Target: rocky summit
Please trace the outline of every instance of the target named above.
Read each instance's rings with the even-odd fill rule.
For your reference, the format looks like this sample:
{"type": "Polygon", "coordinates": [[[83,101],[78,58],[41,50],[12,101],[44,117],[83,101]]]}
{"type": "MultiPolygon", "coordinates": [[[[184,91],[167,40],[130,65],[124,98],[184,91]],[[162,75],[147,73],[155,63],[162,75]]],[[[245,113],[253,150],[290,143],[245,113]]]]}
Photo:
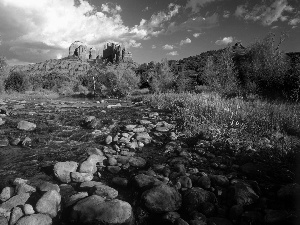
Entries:
{"type": "Polygon", "coordinates": [[[107,99],[102,101],[75,99],[59,99],[55,100],[4,101],[6,109],[1,125],[0,152],[0,224],[37,225],[63,224],[68,225],[86,224],[91,225],[139,225],[161,224],[204,225],[225,225],[294,224],[297,219],[296,200],[299,196],[300,185],[294,182],[295,177],[291,171],[271,168],[252,153],[244,152],[238,154],[230,151],[226,144],[216,140],[212,137],[203,135],[194,140],[187,139],[180,131],[179,125],[168,112],[153,109],[145,105],[107,99]],[[117,104],[119,107],[108,107],[117,104]]]}

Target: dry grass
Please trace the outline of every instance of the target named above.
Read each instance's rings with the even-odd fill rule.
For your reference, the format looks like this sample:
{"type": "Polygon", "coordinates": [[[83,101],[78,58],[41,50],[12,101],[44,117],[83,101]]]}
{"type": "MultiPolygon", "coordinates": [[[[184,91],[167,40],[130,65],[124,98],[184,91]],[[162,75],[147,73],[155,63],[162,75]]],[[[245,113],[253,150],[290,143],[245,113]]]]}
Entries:
{"type": "Polygon", "coordinates": [[[55,99],[59,97],[59,94],[51,91],[43,90],[39,90],[41,91],[27,91],[24,93],[15,92],[7,93],[0,93],[0,99],[3,100],[28,100],[47,99],[55,99]]]}

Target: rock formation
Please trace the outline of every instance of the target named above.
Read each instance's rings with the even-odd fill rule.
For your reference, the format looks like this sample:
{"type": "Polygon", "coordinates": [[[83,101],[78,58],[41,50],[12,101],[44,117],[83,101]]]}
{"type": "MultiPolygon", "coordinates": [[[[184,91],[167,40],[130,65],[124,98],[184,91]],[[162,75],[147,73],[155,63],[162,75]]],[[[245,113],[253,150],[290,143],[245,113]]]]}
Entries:
{"type": "Polygon", "coordinates": [[[73,42],[69,48],[69,56],[76,56],[83,60],[87,59],[87,47],[83,42],[79,41],[75,41],[74,44],[73,42]]]}
{"type": "Polygon", "coordinates": [[[132,55],[130,52],[126,51],[125,47],[122,47],[121,45],[113,43],[108,43],[104,46],[103,53],[103,59],[107,61],[108,62],[114,63],[125,62],[132,62],[132,55]]]}

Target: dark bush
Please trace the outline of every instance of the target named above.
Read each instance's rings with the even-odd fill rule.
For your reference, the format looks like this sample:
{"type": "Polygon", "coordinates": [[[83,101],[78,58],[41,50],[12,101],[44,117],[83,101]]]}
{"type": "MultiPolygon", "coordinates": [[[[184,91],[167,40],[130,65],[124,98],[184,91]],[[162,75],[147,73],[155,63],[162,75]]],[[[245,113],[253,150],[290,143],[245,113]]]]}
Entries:
{"type": "Polygon", "coordinates": [[[28,78],[26,74],[21,72],[13,72],[5,79],[4,84],[6,92],[7,91],[25,92],[25,91],[30,89],[30,86],[28,78]]]}

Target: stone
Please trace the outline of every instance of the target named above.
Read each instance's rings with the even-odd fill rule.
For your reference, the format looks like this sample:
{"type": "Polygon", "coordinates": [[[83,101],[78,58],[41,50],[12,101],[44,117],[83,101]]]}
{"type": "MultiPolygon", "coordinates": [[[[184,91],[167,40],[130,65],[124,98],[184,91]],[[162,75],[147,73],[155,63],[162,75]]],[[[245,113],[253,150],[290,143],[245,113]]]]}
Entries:
{"type": "Polygon", "coordinates": [[[244,182],[238,182],[229,188],[229,194],[228,196],[229,200],[233,200],[232,199],[236,202],[233,202],[240,205],[250,205],[256,201],[259,197],[257,194],[250,185],[244,182]]]}
{"type": "Polygon", "coordinates": [[[31,193],[36,192],[36,188],[25,183],[22,183],[16,186],[16,192],[17,194],[26,193],[31,193]]]}
{"type": "Polygon", "coordinates": [[[47,192],[37,201],[36,208],[37,212],[45,214],[47,214],[52,218],[56,217],[57,214],[60,208],[61,198],[60,194],[56,191],[55,190],[51,190],[47,192]]]}
{"type": "Polygon", "coordinates": [[[118,186],[123,187],[127,187],[128,183],[128,180],[125,178],[119,177],[115,177],[112,179],[112,183],[118,186]]]}
{"type": "Polygon", "coordinates": [[[35,212],[32,205],[28,204],[25,204],[23,207],[24,214],[27,215],[31,215],[35,213],[35,212]]]}
{"type": "Polygon", "coordinates": [[[190,213],[190,218],[198,223],[193,223],[196,224],[198,225],[199,224],[203,225],[206,224],[207,219],[205,215],[197,211],[192,211],[194,212],[190,213]]]}
{"type": "Polygon", "coordinates": [[[78,163],[73,161],[68,161],[66,162],[59,162],[55,164],[54,169],[54,174],[60,181],[64,183],[68,183],[71,182],[71,178],[70,173],[76,171],[78,166],[78,163]]]}
{"type": "Polygon", "coordinates": [[[212,182],[213,186],[221,186],[225,187],[229,185],[229,181],[227,177],[222,175],[210,175],[210,179],[212,182]]]}
{"type": "Polygon", "coordinates": [[[208,202],[213,203],[213,204],[217,203],[217,200],[214,194],[215,193],[210,192],[198,187],[193,187],[189,189],[183,194],[183,205],[184,209],[188,212],[192,212],[198,209],[203,203],[208,202]]]}
{"type": "Polygon", "coordinates": [[[141,120],[138,122],[142,125],[146,125],[151,124],[151,121],[147,120],[141,120]]]}
{"type": "Polygon", "coordinates": [[[117,225],[132,225],[133,221],[133,214],[131,205],[127,202],[116,199],[110,201],[106,201],[100,196],[93,195],[91,196],[79,201],[73,208],[71,214],[71,222],[76,222],[84,225],[87,224],[96,224],[117,225]]]}
{"type": "Polygon", "coordinates": [[[137,149],[139,147],[137,142],[134,141],[134,142],[127,143],[126,146],[127,148],[132,149],[137,149]]]}
{"type": "Polygon", "coordinates": [[[178,225],[189,225],[186,221],[181,218],[180,218],[178,219],[177,219],[175,224],[178,225]]]}
{"type": "Polygon", "coordinates": [[[164,214],[162,218],[163,218],[163,220],[170,224],[174,224],[176,220],[180,218],[180,214],[176,212],[168,212],[164,214]]]}
{"type": "Polygon", "coordinates": [[[14,194],[15,190],[13,187],[7,187],[3,188],[3,189],[0,195],[0,201],[4,202],[11,198],[14,194]]]}
{"type": "Polygon", "coordinates": [[[16,178],[13,182],[14,185],[17,186],[23,184],[27,184],[28,182],[28,180],[20,178],[16,178]]]}
{"type": "Polygon", "coordinates": [[[98,121],[95,116],[87,116],[82,120],[81,125],[82,127],[90,129],[95,129],[99,123],[99,119],[98,121]]]}
{"type": "Polygon", "coordinates": [[[146,131],[145,127],[137,127],[132,130],[134,133],[141,133],[146,131]]]}
{"type": "Polygon", "coordinates": [[[118,195],[118,191],[115,189],[106,185],[102,184],[98,184],[94,186],[97,189],[92,193],[95,195],[97,195],[103,197],[105,199],[113,199],[117,197],[118,195]]]}
{"type": "Polygon", "coordinates": [[[125,128],[126,131],[133,131],[133,129],[138,125],[126,125],[125,128]]]}
{"type": "Polygon", "coordinates": [[[71,178],[73,182],[81,183],[87,181],[91,181],[93,178],[93,174],[88,173],[72,172],[71,173],[71,178]]]}
{"type": "Polygon", "coordinates": [[[82,199],[86,198],[87,196],[88,198],[88,192],[78,192],[78,193],[71,195],[67,200],[65,204],[65,207],[68,207],[73,205],[82,199]]]}
{"type": "Polygon", "coordinates": [[[24,205],[27,201],[29,199],[30,195],[29,193],[21,193],[23,194],[16,195],[12,197],[8,200],[0,205],[0,216],[4,213],[11,211],[11,209],[12,209],[17,206],[24,205]]]}
{"type": "Polygon", "coordinates": [[[21,208],[17,206],[18,207],[14,207],[11,214],[10,221],[10,225],[13,225],[17,223],[17,222],[24,214],[21,208]]]}
{"type": "Polygon", "coordinates": [[[265,223],[270,224],[284,224],[284,220],[289,216],[289,213],[287,211],[283,210],[266,210],[266,214],[264,218],[265,223]]]}
{"type": "Polygon", "coordinates": [[[208,220],[208,224],[211,225],[233,225],[233,223],[229,220],[224,218],[216,217],[210,217],[208,220]]]}
{"type": "Polygon", "coordinates": [[[238,220],[239,217],[243,214],[244,210],[242,205],[233,205],[230,209],[230,218],[233,220],[238,220]]]}
{"type": "MultiPolygon", "coordinates": [[[[96,163],[91,162],[87,160],[85,161],[80,164],[79,171],[81,173],[94,174],[97,170],[96,163]]],[[[74,170],[73,172],[75,172],[74,170]]]]}
{"type": "Polygon", "coordinates": [[[96,148],[88,148],[86,151],[88,155],[98,155],[103,156],[103,153],[100,149],[96,148]]]}
{"type": "Polygon", "coordinates": [[[209,189],[211,186],[211,181],[209,177],[207,176],[204,176],[200,177],[197,181],[197,185],[202,188],[207,189],[209,189]]]}
{"type": "Polygon", "coordinates": [[[52,225],[52,220],[50,216],[49,215],[41,214],[32,214],[34,215],[26,216],[24,217],[19,220],[16,224],[17,225],[52,225]]]}
{"type": "Polygon", "coordinates": [[[111,135],[108,135],[106,138],[105,143],[108,145],[112,143],[113,139],[111,135]]]}
{"type": "Polygon", "coordinates": [[[146,160],[141,157],[131,157],[129,160],[129,164],[134,167],[143,168],[146,164],[146,160]]]}
{"type": "Polygon", "coordinates": [[[53,184],[49,182],[46,181],[42,183],[36,188],[42,192],[46,192],[52,190],[56,190],[59,194],[60,190],[60,189],[58,185],[57,184],[53,184]]]}
{"type": "Polygon", "coordinates": [[[20,144],[21,140],[20,138],[16,138],[12,139],[10,143],[12,146],[16,146],[20,144]]]}
{"type": "Polygon", "coordinates": [[[166,127],[156,127],[156,131],[161,132],[167,132],[170,130],[166,127]]]}
{"type": "Polygon", "coordinates": [[[183,189],[188,188],[192,188],[192,180],[187,176],[183,176],[179,177],[178,181],[181,185],[182,190],[183,189]]]}
{"type": "Polygon", "coordinates": [[[6,218],[5,217],[1,217],[0,215],[0,225],[8,225],[8,222],[6,218]]]}
{"type": "Polygon", "coordinates": [[[114,166],[118,164],[118,163],[117,159],[113,157],[109,157],[108,162],[108,163],[110,166],[114,166]]]}
{"type": "Polygon", "coordinates": [[[277,195],[280,199],[287,200],[287,201],[292,199],[296,199],[300,197],[300,185],[296,183],[292,183],[284,186],[278,190],[277,195]]]}
{"type": "Polygon", "coordinates": [[[148,133],[146,132],[142,132],[144,133],[137,133],[135,139],[136,137],[136,140],[141,142],[145,144],[149,144],[150,143],[152,139],[148,133]]]}
{"type": "Polygon", "coordinates": [[[134,180],[138,188],[142,189],[143,188],[148,188],[154,186],[155,184],[162,183],[160,182],[159,181],[159,180],[152,176],[151,176],[144,174],[139,174],[134,177],[134,180]]]}
{"type": "Polygon", "coordinates": [[[182,198],[181,195],[176,189],[165,184],[162,184],[144,192],[142,195],[142,201],[147,209],[152,212],[159,213],[169,212],[178,210],[181,206],[182,202],[182,198]]]}
{"type": "Polygon", "coordinates": [[[1,136],[0,137],[0,147],[5,147],[9,145],[9,141],[7,137],[1,136]]]}
{"type": "Polygon", "coordinates": [[[119,173],[121,169],[121,167],[117,166],[107,166],[107,170],[112,173],[115,174],[119,173]]]}
{"type": "Polygon", "coordinates": [[[23,120],[19,122],[17,126],[18,129],[26,131],[32,131],[36,129],[36,124],[26,121],[23,120]]]}

